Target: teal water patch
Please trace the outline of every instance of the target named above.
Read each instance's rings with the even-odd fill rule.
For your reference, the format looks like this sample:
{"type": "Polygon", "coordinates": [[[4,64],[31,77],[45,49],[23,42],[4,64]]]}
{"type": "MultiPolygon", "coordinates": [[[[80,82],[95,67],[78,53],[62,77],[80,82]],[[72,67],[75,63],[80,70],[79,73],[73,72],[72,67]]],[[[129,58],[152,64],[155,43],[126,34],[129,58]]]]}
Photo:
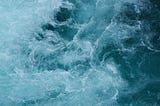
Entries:
{"type": "Polygon", "coordinates": [[[160,105],[160,87],[159,83],[160,79],[159,74],[160,67],[159,18],[159,1],[154,1],[150,0],[146,1],[140,0],[61,0],[32,0],[26,1],[22,0],[18,1],[14,0],[1,0],[0,3],[0,24],[0,42],[0,105],[3,106],[82,106],[141,106],[160,105]]]}

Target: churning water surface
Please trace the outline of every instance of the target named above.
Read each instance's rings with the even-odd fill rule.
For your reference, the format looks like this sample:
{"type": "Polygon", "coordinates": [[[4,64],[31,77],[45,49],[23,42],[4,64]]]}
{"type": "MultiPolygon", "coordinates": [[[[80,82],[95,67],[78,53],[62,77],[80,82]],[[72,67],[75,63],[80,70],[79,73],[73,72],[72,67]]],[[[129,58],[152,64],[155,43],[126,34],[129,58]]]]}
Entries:
{"type": "Polygon", "coordinates": [[[160,0],[0,0],[0,106],[160,106],[160,0]]]}

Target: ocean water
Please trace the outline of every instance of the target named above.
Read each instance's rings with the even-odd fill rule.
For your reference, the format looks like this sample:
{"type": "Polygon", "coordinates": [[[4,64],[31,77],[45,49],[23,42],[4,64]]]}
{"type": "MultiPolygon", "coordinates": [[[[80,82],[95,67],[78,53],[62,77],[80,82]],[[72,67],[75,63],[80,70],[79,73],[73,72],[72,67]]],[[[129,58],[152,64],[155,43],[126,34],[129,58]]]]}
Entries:
{"type": "Polygon", "coordinates": [[[160,0],[0,0],[0,106],[160,106],[160,0]]]}

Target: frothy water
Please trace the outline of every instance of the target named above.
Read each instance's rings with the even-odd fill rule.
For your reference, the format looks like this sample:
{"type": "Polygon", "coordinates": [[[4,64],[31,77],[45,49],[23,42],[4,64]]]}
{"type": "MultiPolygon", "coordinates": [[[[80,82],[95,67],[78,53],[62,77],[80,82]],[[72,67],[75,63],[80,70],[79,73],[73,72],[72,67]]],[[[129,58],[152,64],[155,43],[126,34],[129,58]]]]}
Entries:
{"type": "Polygon", "coordinates": [[[140,0],[17,0],[1,0],[0,3],[0,59],[0,105],[3,106],[82,106],[141,106],[160,105],[160,76],[160,43],[159,30],[160,2],[150,0],[146,1],[140,0]]]}

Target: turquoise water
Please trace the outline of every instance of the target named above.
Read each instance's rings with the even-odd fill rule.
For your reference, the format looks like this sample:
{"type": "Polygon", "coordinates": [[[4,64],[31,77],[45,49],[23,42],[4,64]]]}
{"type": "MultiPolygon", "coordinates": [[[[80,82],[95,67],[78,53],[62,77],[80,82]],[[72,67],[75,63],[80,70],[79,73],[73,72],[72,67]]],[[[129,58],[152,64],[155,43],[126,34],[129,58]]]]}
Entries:
{"type": "Polygon", "coordinates": [[[0,73],[0,106],[160,106],[160,29],[160,2],[157,0],[0,0],[0,73]]]}

